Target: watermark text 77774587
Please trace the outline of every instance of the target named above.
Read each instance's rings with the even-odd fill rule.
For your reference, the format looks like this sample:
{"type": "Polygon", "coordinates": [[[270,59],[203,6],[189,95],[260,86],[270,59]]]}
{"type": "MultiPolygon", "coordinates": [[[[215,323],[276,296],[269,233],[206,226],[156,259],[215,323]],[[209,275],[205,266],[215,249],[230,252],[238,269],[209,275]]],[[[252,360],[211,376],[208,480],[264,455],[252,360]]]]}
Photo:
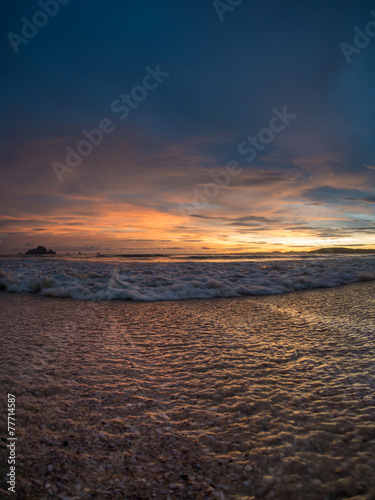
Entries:
{"type": "Polygon", "coordinates": [[[9,466],[9,472],[7,473],[7,477],[8,491],[15,493],[16,491],[16,440],[17,442],[16,433],[16,426],[15,422],[16,408],[16,397],[13,395],[8,393],[8,405],[7,409],[8,413],[8,435],[7,442],[8,458],[7,462],[9,466]]]}

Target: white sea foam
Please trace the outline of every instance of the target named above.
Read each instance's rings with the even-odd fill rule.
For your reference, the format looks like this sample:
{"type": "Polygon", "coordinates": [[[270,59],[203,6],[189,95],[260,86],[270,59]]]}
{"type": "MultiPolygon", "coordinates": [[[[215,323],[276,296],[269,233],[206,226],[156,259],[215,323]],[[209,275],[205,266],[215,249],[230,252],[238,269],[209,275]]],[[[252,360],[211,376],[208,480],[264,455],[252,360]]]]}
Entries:
{"type": "Polygon", "coordinates": [[[324,287],[334,287],[364,280],[375,280],[375,257],[341,257],[324,259],[281,260],[268,262],[178,262],[158,263],[134,262],[130,263],[76,262],[49,260],[4,260],[0,262],[0,289],[15,293],[34,293],[51,297],[66,297],[82,300],[125,300],[142,301],[175,300],[194,298],[235,297],[249,295],[261,295],[285,293],[300,290],[324,287]]]}

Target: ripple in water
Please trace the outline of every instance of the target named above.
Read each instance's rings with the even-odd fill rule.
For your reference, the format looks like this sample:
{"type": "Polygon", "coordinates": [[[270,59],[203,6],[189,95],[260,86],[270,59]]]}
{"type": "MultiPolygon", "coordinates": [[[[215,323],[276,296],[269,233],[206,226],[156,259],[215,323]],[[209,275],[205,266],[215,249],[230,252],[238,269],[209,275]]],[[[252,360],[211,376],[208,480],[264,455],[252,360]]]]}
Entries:
{"type": "Polygon", "coordinates": [[[374,283],[361,283],[342,288],[297,293],[284,296],[143,303],[69,301],[32,296],[1,294],[3,347],[1,370],[1,386],[17,395],[18,462],[18,498],[37,499],[48,498],[303,499],[375,498],[374,311],[374,283]]]}

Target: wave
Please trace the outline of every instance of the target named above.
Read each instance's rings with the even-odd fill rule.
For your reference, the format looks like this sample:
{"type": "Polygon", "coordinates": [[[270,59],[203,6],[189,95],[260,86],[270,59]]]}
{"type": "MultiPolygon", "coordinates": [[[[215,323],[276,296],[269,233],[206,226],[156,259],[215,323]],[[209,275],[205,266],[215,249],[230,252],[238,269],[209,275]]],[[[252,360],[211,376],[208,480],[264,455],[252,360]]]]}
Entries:
{"type": "Polygon", "coordinates": [[[323,287],[335,287],[359,281],[375,280],[375,257],[359,257],[343,258],[338,259],[282,260],[267,262],[166,262],[144,262],[112,264],[103,262],[81,262],[20,260],[5,260],[0,263],[0,289],[10,293],[33,293],[50,297],[62,297],[80,300],[91,300],[95,301],[112,300],[153,301],[224,297],[236,297],[249,295],[270,295],[323,287]]]}

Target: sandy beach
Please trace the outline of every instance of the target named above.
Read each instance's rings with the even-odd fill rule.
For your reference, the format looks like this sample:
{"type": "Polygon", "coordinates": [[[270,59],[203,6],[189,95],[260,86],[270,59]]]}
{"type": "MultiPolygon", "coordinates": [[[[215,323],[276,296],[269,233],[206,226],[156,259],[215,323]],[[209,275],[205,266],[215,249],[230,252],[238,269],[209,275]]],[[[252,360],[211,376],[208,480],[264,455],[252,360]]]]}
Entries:
{"type": "MultiPolygon", "coordinates": [[[[121,301],[93,302],[0,293],[2,350],[0,374],[4,402],[7,392],[16,395],[16,498],[30,500],[55,499],[229,499],[332,500],[341,498],[368,500],[375,498],[375,373],[374,350],[375,316],[374,301],[375,283],[367,282],[331,289],[322,289],[268,297],[248,297],[170,302],[137,303],[121,301]]],[[[2,418],[2,448],[5,453],[7,429],[2,418]]],[[[1,498],[13,498],[2,481],[1,498]]],[[[3,462],[1,473],[5,478],[8,469],[3,462]]]]}

